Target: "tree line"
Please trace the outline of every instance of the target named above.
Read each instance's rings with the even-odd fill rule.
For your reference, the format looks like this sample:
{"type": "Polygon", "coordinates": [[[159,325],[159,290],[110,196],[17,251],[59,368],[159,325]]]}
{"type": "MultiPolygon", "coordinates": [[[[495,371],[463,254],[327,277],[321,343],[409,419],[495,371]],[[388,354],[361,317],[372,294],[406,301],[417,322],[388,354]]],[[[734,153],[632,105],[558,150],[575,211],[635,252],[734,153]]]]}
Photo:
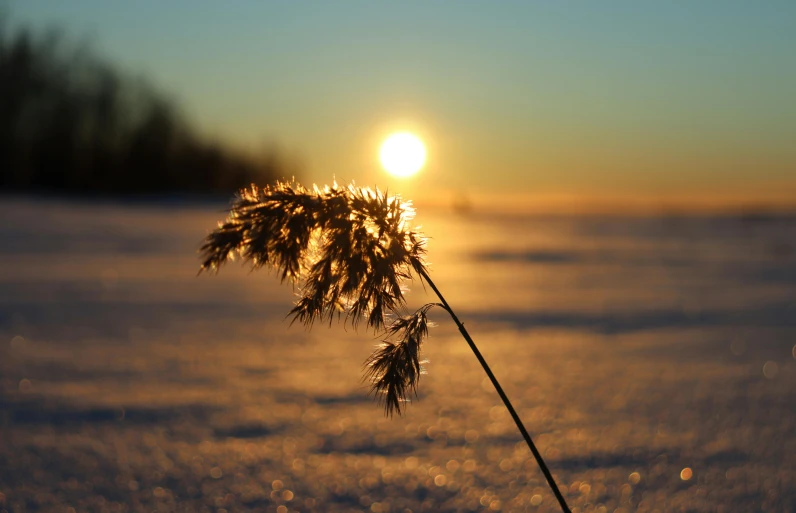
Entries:
{"type": "Polygon", "coordinates": [[[169,97],[144,80],[124,73],[98,57],[88,47],[71,44],[60,32],[53,30],[37,32],[27,28],[11,29],[0,14],[0,191],[37,191],[84,194],[131,194],[175,192],[215,192],[230,191],[254,182],[265,183],[280,177],[284,170],[278,156],[256,158],[234,151],[220,143],[199,135],[169,97]]]}

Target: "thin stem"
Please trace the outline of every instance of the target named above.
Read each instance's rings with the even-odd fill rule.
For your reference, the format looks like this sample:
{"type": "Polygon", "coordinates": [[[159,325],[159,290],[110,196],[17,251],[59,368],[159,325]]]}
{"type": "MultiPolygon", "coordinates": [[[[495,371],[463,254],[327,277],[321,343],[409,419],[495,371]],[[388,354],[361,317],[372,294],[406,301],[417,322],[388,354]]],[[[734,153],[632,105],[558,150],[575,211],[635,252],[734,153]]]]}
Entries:
{"type": "Polygon", "coordinates": [[[444,309],[448,312],[457,326],[489,378],[509,412],[531,451],[558,501],[564,513],[571,513],[571,512],[551,473],[519,417],[495,376],[462,323],[455,314],[436,286],[424,270],[420,268],[419,273],[436,294],[440,300],[444,309]]]}

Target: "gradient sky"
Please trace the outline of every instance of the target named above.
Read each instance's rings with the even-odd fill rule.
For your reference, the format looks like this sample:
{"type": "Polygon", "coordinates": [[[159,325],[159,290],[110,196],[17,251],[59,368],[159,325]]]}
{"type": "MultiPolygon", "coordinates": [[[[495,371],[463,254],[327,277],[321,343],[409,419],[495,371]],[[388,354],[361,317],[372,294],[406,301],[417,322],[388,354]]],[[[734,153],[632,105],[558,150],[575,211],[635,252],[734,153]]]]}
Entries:
{"type": "Polygon", "coordinates": [[[483,193],[563,197],[623,198],[641,202],[676,197],[702,201],[785,201],[796,197],[796,1],[536,2],[376,2],[200,1],[21,0],[5,2],[13,24],[59,25],[73,37],[91,40],[98,53],[144,75],[177,97],[186,112],[207,132],[252,150],[272,142],[301,159],[307,181],[356,180],[367,185],[384,184],[409,192],[476,195],[483,193]],[[397,185],[378,168],[378,142],[394,129],[412,129],[427,141],[430,161],[418,177],[397,185]]]}

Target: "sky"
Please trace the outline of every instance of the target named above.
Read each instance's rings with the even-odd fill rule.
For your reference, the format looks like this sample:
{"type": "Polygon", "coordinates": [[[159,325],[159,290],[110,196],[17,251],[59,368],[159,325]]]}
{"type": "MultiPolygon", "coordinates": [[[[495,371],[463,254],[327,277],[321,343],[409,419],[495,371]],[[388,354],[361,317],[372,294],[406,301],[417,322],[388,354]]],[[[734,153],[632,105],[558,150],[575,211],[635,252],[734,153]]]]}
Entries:
{"type": "Polygon", "coordinates": [[[304,182],[328,183],[334,178],[444,200],[491,198],[496,201],[627,204],[689,203],[706,205],[796,203],[796,4],[793,0],[756,2],[716,1],[503,2],[233,1],[7,0],[4,4],[12,22],[36,27],[59,26],[74,38],[89,41],[97,53],[173,93],[186,113],[208,134],[253,151],[274,146],[301,162],[304,182]],[[379,168],[378,147],[387,134],[409,129],[426,141],[428,164],[418,175],[398,182],[379,168]]]}

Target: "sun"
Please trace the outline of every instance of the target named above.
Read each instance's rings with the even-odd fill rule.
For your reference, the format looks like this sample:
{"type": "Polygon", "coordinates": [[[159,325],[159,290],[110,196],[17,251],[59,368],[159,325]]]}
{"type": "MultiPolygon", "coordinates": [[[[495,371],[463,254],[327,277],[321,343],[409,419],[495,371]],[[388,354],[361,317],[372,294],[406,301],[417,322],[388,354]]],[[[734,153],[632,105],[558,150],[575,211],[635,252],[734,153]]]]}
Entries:
{"type": "Polygon", "coordinates": [[[408,132],[400,132],[392,134],[382,143],[379,154],[381,164],[386,171],[394,176],[401,177],[408,177],[418,172],[424,166],[426,159],[426,150],[424,145],[420,138],[413,134],[408,132]]]}

